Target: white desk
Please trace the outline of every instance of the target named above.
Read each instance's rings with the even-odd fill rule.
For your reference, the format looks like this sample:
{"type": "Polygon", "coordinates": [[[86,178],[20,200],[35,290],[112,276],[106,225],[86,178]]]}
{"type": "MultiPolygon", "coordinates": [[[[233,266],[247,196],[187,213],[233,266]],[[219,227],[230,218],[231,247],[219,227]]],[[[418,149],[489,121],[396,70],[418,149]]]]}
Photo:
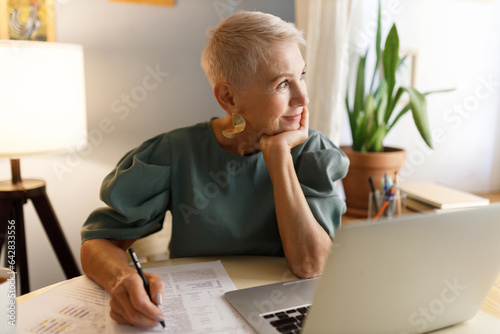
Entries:
{"type": "MultiPolygon", "coordinates": [[[[289,280],[297,278],[290,271],[287,266],[284,258],[272,257],[247,257],[234,256],[230,257],[181,258],[147,263],[143,266],[147,268],[176,265],[217,260],[220,259],[229,275],[238,289],[289,280]]],[[[500,317],[495,318],[493,316],[481,311],[476,317],[469,322],[436,332],[442,334],[496,334],[500,333],[500,317]]],[[[500,313],[500,296],[494,288],[488,297],[483,306],[488,306],[488,310],[500,313]]],[[[55,284],[48,287],[37,290],[25,295],[18,297],[18,305],[59,285],[55,284]]]]}

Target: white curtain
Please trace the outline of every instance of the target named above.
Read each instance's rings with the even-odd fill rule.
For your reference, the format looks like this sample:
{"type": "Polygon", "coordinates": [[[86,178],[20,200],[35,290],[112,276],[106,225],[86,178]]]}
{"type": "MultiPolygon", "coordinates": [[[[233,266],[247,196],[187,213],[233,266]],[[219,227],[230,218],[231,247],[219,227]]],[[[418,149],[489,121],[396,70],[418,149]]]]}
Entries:
{"type": "Polygon", "coordinates": [[[306,80],[310,102],[308,109],[310,113],[310,127],[320,131],[329,137],[335,144],[339,144],[343,119],[345,112],[345,91],[348,72],[348,26],[351,7],[351,0],[295,0],[296,23],[298,28],[304,31],[307,44],[306,51],[304,56],[307,66],[306,80]]]}

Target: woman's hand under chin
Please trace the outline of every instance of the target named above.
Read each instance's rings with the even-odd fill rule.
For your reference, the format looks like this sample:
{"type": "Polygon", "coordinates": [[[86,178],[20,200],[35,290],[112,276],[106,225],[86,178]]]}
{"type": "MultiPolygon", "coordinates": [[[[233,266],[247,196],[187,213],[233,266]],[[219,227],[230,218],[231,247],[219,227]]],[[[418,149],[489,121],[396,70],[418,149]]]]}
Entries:
{"type": "Polygon", "coordinates": [[[260,148],[264,154],[272,152],[278,150],[286,150],[288,151],[292,148],[303,143],[308,137],[309,119],[309,115],[307,107],[303,107],[303,110],[301,116],[300,125],[299,129],[291,131],[287,131],[274,135],[263,135],[259,142],[260,148]]]}

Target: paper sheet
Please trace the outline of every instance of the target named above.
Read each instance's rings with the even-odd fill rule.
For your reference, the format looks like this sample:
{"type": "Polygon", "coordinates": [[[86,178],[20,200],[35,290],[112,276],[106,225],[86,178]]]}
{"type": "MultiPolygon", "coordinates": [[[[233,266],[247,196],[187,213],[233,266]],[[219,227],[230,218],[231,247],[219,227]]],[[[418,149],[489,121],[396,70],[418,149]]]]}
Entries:
{"type": "MultiPolygon", "coordinates": [[[[236,289],[220,261],[164,267],[162,268],[146,269],[145,271],[158,274],[163,280],[165,287],[164,302],[161,308],[164,313],[167,332],[172,334],[217,333],[253,333],[253,331],[224,298],[224,292],[236,289]]],[[[107,310],[106,312],[108,333],[118,334],[127,333],[166,333],[160,325],[153,328],[140,328],[118,324],[109,317],[109,299],[106,303],[107,310]]]]}
{"type": "Polygon", "coordinates": [[[65,334],[74,333],[85,333],[102,334],[106,333],[105,308],[105,290],[84,275],[70,280],[54,288],[19,305],[18,312],[17,324],[15,333],[61,333],[65,334]]]}

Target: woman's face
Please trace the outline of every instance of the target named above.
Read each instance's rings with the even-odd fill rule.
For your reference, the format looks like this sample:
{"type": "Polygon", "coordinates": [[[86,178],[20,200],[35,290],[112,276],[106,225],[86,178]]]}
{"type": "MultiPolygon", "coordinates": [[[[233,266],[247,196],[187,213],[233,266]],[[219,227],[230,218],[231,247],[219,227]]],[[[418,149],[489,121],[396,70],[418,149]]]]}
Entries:
{"type": "Polygon", "coordinates": [[[270,56],[267,63],[263,62],[259,65],[257,74],[253,81],[244,89],[235,91],[234,101],[246,123],[245,131],[252,131],[259,134],[274,135],[285,131],[298,130],[300,125],[302,109],[309,103],[304,77],[305,71],[305,64],[298,46],[294,43],[275,45],[271,50],[270,56]]]}

